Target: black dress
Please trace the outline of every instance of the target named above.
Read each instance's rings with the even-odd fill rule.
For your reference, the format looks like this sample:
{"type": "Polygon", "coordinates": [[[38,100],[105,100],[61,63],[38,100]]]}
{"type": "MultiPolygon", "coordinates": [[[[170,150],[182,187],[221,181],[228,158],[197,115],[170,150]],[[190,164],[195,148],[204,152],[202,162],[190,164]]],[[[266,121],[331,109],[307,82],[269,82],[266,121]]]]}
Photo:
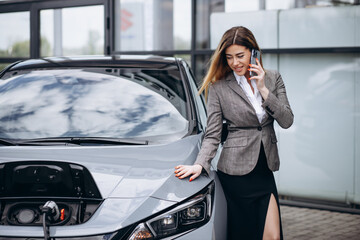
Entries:
{"type": "Polygon", "coordinates": [[[258,161],[256,167],[248,174],[241,176],[229,175],[218,170],[218,175],[226,197],[228,210],[228,240],[262,240],[267,212],[270,199],[272,193],[276,199],[279,211],[281,240],[283,239],[282,232],[280,210],[277,189],[272,171],[268,167],[264,150],[262,144],[258,161]]]}

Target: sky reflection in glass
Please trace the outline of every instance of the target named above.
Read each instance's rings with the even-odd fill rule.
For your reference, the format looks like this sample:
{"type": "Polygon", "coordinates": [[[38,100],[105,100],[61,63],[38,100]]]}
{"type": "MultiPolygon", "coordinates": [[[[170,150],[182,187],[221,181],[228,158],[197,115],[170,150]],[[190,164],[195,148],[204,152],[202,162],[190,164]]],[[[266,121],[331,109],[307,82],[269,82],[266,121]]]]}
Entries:
{"type": "MultiPolygon", "coordinates": [[[[169,79],[167,71],[154,74],[160,78],[155,79],[149,74],[130,75],[134,79],[95,72],[72,69],[73,70],[50,70],[36,71],[16,76],[0,83],[0,137],[17,139],[53,137],[87,137],[146,138],[150,137],[179,138],[186,134],[188,123],[186,116],[186,105],[182,89],[175,89],[173,83],[169,87],[163,79],[169,79]]],[[[178,87],[182,84],[174,84],[178,87]]]]}

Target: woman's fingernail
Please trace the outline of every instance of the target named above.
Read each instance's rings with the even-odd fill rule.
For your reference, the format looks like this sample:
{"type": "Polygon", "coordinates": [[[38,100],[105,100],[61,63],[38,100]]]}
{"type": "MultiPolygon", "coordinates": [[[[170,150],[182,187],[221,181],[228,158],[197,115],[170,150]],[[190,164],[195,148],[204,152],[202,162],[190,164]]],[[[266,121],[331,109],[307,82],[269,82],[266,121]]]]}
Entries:
{"type": "Polygon", "coordinates": [[[192,179],[190,177],[189,182],[190,182],[194,179],[192,179]]]}
{"type": "Polygon", "coordinates": [[[259,61],[257,57],[256,59],[258,61],[259,61]]]}
{"type": "Polygon", "coordinates": [[[250,71],[250,67],[249,69],[246,70],[250,71]]]}

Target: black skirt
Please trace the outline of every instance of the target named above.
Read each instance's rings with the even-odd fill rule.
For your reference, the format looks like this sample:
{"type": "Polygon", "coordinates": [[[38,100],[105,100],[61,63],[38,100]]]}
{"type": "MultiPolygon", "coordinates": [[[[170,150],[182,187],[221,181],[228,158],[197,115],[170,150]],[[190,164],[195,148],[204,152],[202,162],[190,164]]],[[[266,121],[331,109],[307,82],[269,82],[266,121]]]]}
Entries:
{"type": "Polygon", "coordinates": [[[271,170],[268,167],[263,147],[261,144],[261,148],[258,161],[256,167],[248,174],[240,176],[229,175],[218,170],[218,175],[226,197],[228,210],[228,240],[262,240],[267,212],[270,199],[272,193],[277,201],[279,211],[281,240],[283,238],[282,234],[280,209],[277,190],[273,174],[271,170]]]}

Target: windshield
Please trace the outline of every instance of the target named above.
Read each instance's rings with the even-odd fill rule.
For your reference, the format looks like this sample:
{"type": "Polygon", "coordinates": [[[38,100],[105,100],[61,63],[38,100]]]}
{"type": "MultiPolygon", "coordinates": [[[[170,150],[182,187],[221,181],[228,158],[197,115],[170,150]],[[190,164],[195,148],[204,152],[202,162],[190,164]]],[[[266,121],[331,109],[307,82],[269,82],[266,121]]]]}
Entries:
{"type": "Polygon", "coordinates": [[[117,69],[113,68],[93,69],[79,69],[39,70],[18,72],[15,76],[0,82],[0,138],[13,139],[25,139],[59,137],[100,137],[123,138],[134,138],[158,141],[176,140],[184,136],[188,130],[187,110],[185,93],[178,69],[174,66],[163,70],[153,69],[117,69]]]}

